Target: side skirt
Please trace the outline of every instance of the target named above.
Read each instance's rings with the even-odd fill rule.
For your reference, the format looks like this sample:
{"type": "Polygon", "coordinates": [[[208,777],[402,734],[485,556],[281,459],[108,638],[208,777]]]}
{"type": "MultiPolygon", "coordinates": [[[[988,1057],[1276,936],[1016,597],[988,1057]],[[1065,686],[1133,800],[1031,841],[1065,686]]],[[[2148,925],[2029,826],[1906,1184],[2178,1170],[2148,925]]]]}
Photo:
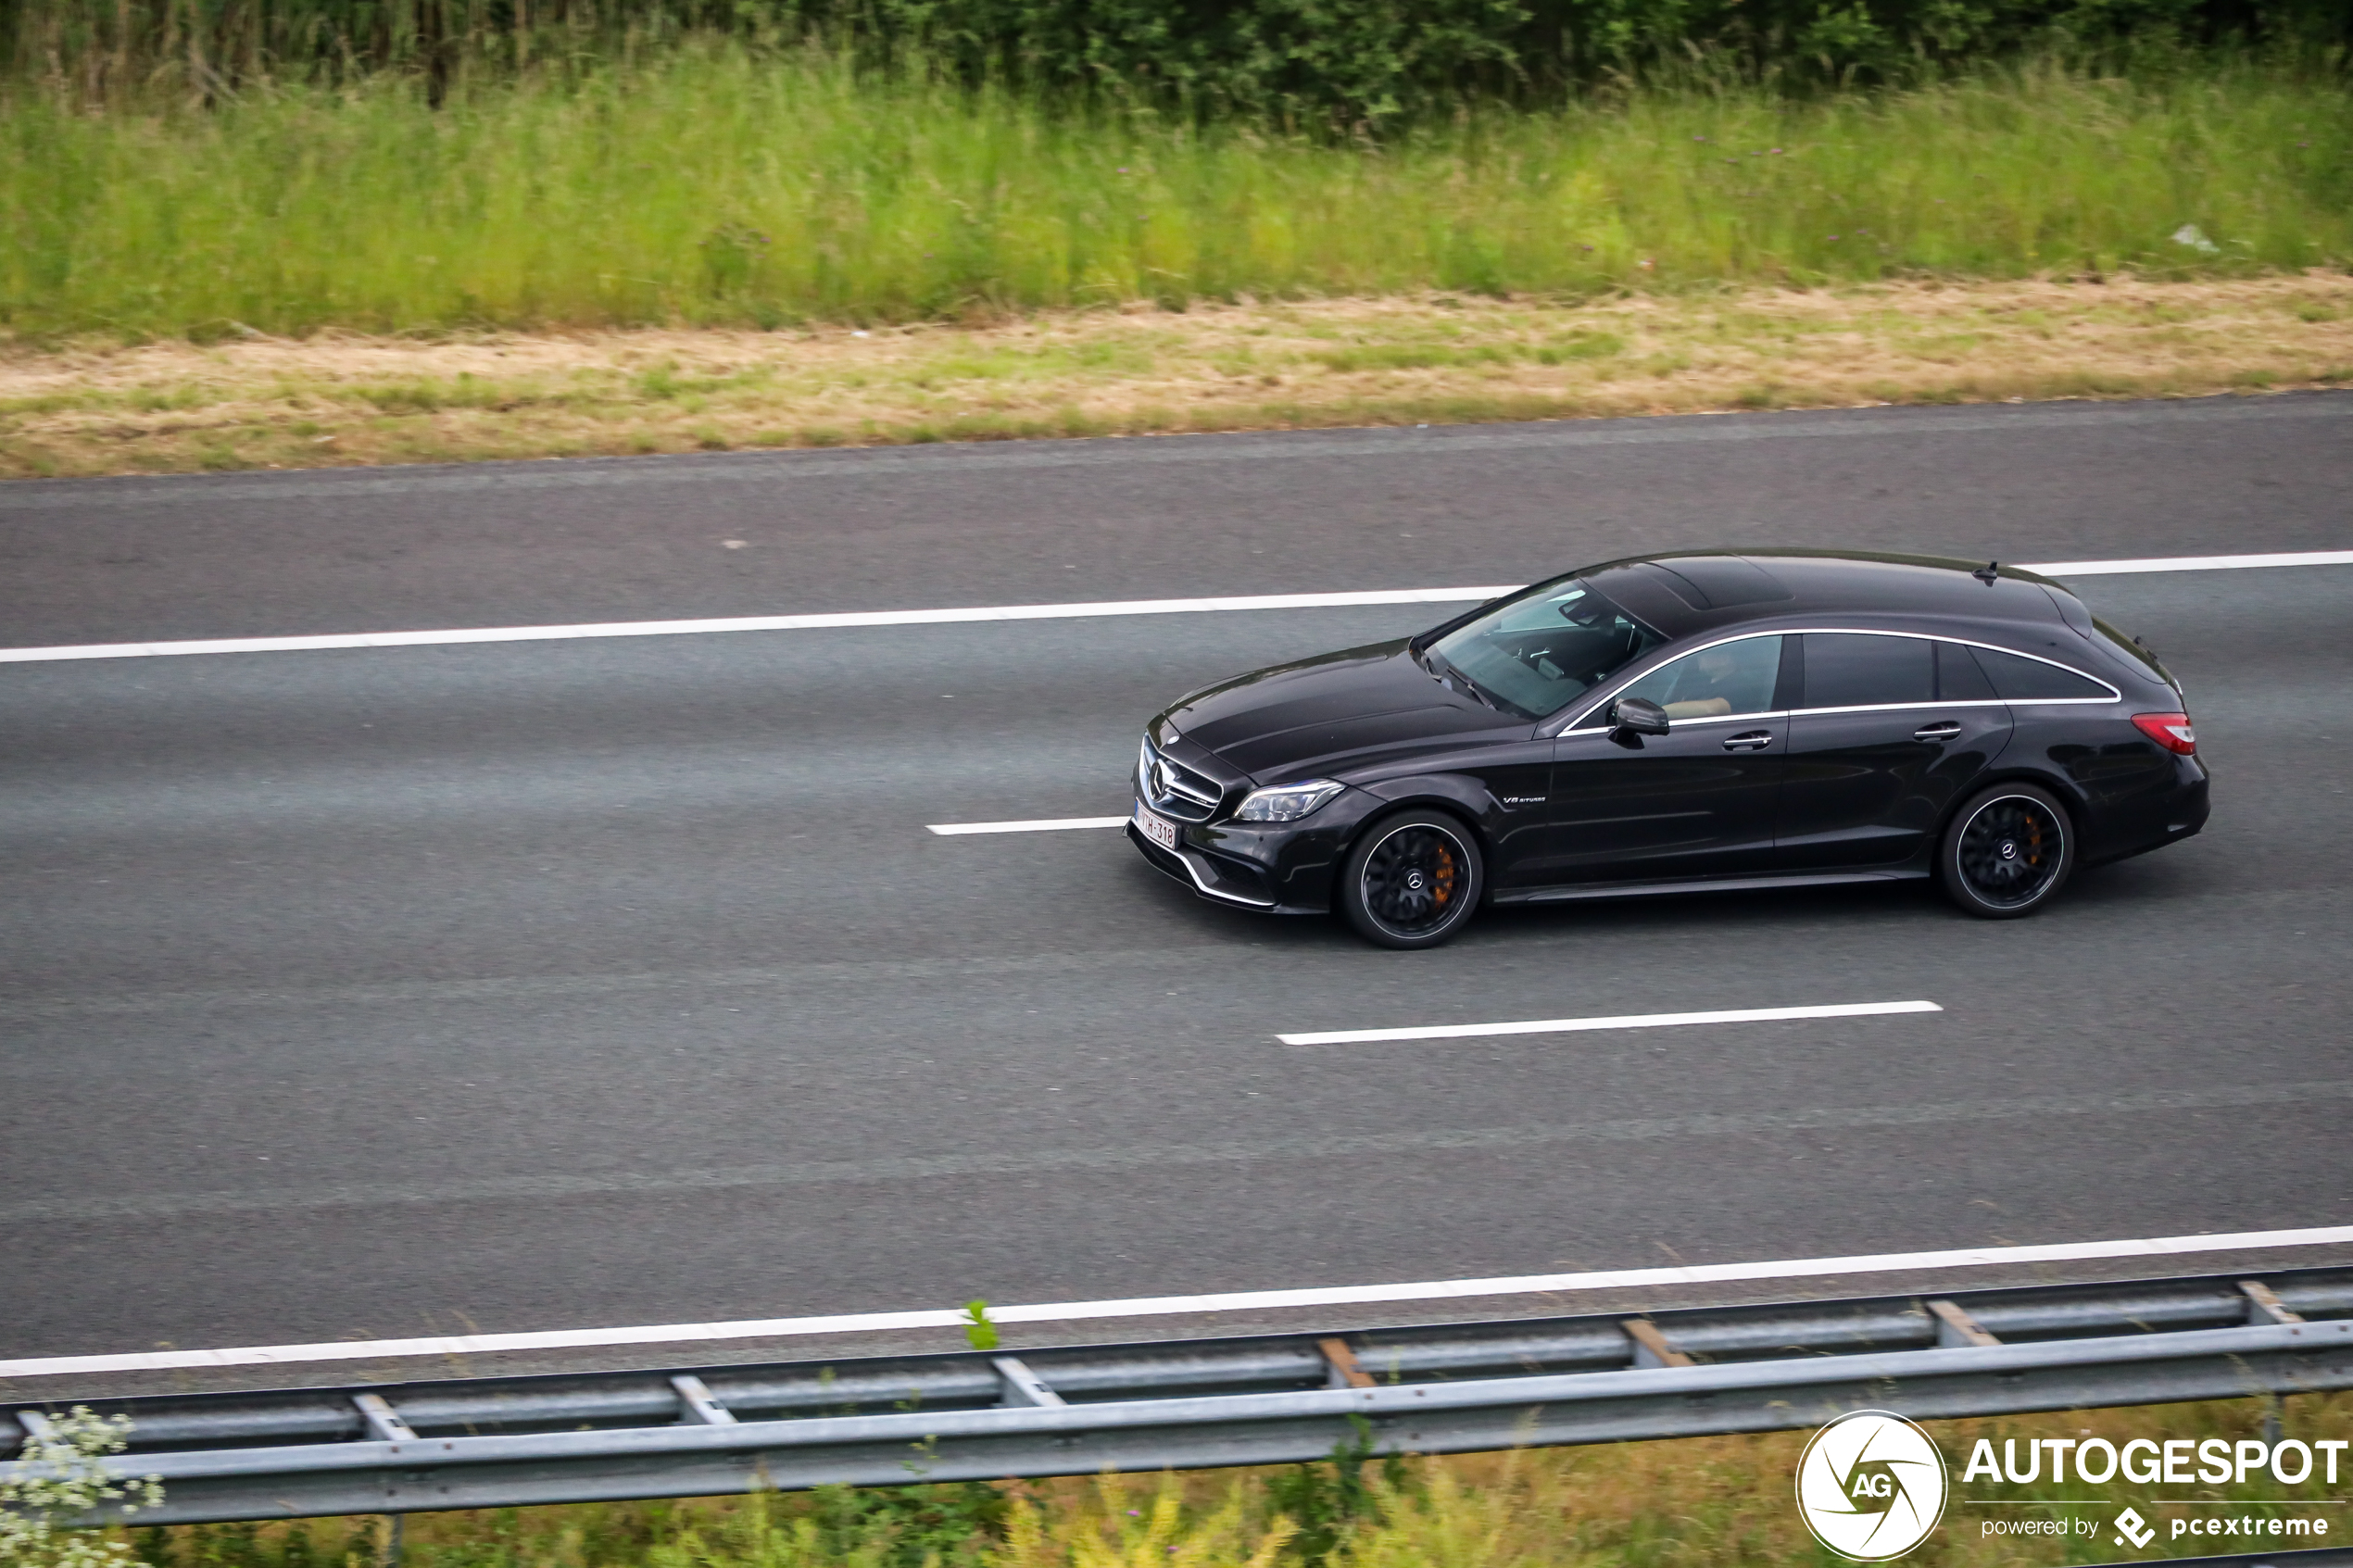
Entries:
{"type": "Polygon", "coordinates": [[[1769,874],[1743,877],[1562,886],[1495,894],[1493,903],[1507,905],[1577,901],[1671,894],[1791,888],[1924,880],[1930,873],[1926,869],[1905,868],[1857,872],[1769,874]]]}

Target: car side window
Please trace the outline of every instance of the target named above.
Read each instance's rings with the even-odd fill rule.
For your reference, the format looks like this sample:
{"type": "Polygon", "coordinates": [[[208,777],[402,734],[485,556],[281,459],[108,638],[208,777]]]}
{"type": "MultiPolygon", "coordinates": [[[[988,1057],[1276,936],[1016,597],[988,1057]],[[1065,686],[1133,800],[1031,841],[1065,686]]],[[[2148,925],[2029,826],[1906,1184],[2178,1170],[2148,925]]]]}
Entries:
{"type": "Polygon", "coordinates": [[[1704,719],[1770,711],[1780,664],[1782,636],[1766,635],[1739,640],[1690,653],[1645,675],[1617,695],[1643,698],[1660,705],[1670,721],[1704,719]]]}
{"type": "Polygon", "coordinates": [[[1998,695],[2007,701],[2084,699],[2108,699],[2114,695],[2101,684],[2059,667],[2020,655],[1982,647],[1972,650],[1998,695]]]}
{"type": "Polygon", "coordinates": [[[1997,694],[1967,646],[1947,642],[1936,643],[1937,696],[1940,702],[1981,702],[1994,700],[1997,694]]]}
{"type": "Polygon", "coordinates": [[[1809,632],[1804,638],[1804,705],[1807,709],[1929,704],[1936,700],[1936,675],[1931,644],[1926,639],[1907,636],[1809,632]]]}

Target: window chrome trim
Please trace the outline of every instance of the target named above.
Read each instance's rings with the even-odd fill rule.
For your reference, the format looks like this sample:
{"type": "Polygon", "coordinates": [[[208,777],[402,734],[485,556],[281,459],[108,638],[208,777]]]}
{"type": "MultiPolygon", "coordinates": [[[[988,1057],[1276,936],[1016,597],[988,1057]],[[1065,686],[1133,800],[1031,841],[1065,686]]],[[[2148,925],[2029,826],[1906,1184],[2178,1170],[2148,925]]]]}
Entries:
{"type": "MultiPolygon", "coordinates": [[[[1816,716],[1894,711],[2009,706],[2009,699],[1995,698],[1813,708],[1792,710],[1793,716],[1816,716]]],[[[2103,703],[2119,699],[2104,698],[2066,698],[2046,700],[2077,703],[2103,703]]],[[[2017,699],[2040,701],[2045,699],[2017,699]]]]}
{"type": "Polygon", "coordinates": [[[1579,721],[1600,712],[1631,685],[1681,659],[1729,644],[1759,638],[1828,634],[1889,636],[1985,649],[2044,663],[2095,684],[2109,693],[2109,696],[2007,699],[1997,697],[1950,702],[1903,703],[1845,708],[1805,708],[1782,711],[1672,721],[1682,725],[1750,719],[1847,712],[1889,711],[1907,709],[2003,705],[2013,706],[2099,705],[2123,702],[2123,694],[2112,683],[2054,659],[1974,639],[1938,633],[1831,625],[1801,627],[1732,633],[1687,648],[1622,682],[1598,702],[1580,710],[1568,727],[1553,732],[1552,738],[1566,738],[1571,734],[1608,734],[1608,726],[1579,726],[1579,721]]]}

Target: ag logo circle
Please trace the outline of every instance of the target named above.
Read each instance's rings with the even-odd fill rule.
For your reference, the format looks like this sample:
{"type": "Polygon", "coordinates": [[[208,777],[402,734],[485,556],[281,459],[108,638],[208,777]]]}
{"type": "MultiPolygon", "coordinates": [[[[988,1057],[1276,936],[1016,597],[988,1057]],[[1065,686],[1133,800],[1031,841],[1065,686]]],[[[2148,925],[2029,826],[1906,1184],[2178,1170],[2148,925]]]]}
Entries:
{"type": "Polygon", "coordinates": [[[1807,1444],[1797,1469],[1796,1496],[1801,1513],[1815,1538],[1831,1551],[1856,1562],[1881,1562],[1903,1556],[1934,1530],[1948,1499],[1948,1478],[1943,1458],[1929,1436],[1915,1424],[1889,1412],[1867,1411],[1849,1413],[1823,1426],[1807,1444]]]}

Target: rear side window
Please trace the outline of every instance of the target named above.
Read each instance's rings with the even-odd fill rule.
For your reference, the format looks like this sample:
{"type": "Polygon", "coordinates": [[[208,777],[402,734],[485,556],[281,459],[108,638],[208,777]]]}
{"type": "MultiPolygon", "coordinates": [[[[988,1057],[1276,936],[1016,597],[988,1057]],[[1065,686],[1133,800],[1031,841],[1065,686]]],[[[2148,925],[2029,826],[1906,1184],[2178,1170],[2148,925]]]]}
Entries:
{"type": "Polygon", "coordinates": [[[1813,709],[1926,704],[1935,700],[1936,674],[1931,645],[1927,639],[1904,636],[1808,633],[1804,637],[1803,706],[1813,709]]]}
{"type": "Polygon", "coordinates": [[[1968,646],[1959,644],[1940,642],[1936,646],[1939,701],[1947,702],[1988,701],[1997,696],[1992,684],[1976,661],[1968,646]]]}
{"type": "Polygon", "coordinates": [[[1981,647],[1973,650],[1976,659],[1992,683],[1998,696],[2008,701],[2108,699],[2114,695],[2103,684],[2068,670],[2020,655],[1981,647]]]}

